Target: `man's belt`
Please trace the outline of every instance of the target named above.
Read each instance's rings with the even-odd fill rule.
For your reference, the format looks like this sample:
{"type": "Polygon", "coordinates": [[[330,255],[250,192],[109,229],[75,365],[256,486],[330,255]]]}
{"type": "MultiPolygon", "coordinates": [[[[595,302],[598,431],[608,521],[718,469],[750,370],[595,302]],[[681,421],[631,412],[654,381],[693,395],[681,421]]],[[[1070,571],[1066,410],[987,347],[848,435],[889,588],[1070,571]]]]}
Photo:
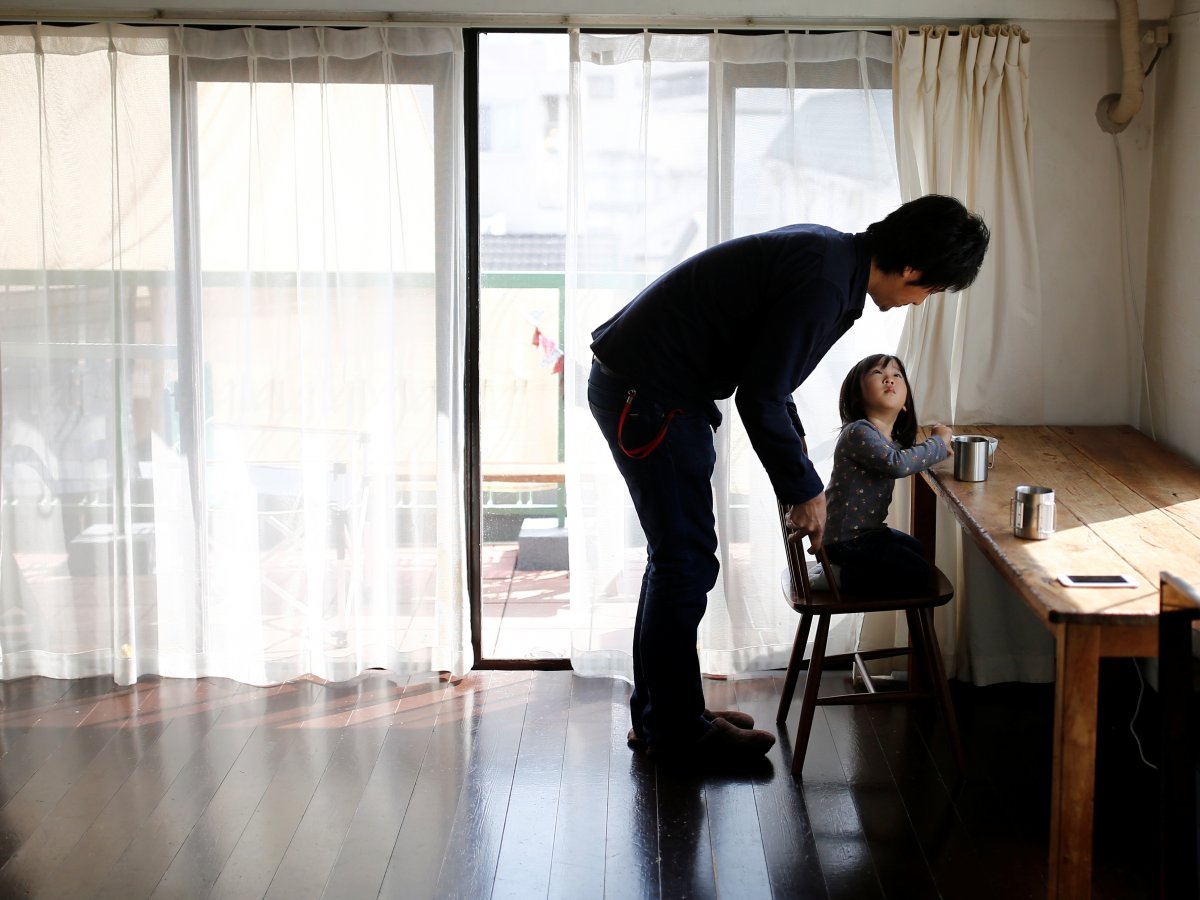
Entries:
{"type": "Polygon", "coordinates": [[[623,376],[605,365],[605,364],[594,355],[593,356],[593,364],[599,367],[600,371],[607,376],[618,379],[625,380],[623,376]]]}

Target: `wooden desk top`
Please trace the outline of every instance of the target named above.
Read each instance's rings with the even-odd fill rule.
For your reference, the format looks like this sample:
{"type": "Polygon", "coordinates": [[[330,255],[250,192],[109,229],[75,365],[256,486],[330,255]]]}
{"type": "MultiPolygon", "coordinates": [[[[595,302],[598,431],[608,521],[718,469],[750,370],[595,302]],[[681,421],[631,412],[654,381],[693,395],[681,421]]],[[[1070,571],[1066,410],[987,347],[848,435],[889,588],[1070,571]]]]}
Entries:
{"type": "Polygon", "coordinates": [[[1159,576],[1164,569],[1193,584],[1200,584],[1200,469],[1129,426],[955,426],[955,434],[983,434],[999,438],[995,464],[986,482],[961,482],[954,478],[952,457],[922,474],[1001,573],[1044,621],[1100,624],[1153,625],[1159,606],[1159,576]],[[1047,540],[1025,540],[1012,535],[1009,504],[1017,484],[1035,484],[1055,489],[1057,532],[1047,540]],[[1066,588],[1055,579],[1061,574],[1130,574],[1139,583],[1136,588],[1066,588]]]}

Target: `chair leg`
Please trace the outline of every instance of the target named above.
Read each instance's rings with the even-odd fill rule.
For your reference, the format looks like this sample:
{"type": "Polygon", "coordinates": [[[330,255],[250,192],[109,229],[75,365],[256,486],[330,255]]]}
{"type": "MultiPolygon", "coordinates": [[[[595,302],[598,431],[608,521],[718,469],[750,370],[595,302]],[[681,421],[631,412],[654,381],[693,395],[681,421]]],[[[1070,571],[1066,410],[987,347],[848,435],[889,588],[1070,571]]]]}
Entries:
{"type": "Polygon", "coordinates": [[[818,615],[818,625],[812,653],[808,667],[804,692],[802,699],[800,718],[797,730],[791,772],[794,777],[801,778],[805,758],[814,718],[827,641],[830,615],[818,615]]]}
{"type": "Polygon", "coordinates": [[[811,614],[803,614],[798,625],[793,647],[790,657],[783,690],[777,711],[776,722],[781,723],[785,722],[788,715],[798,679],[799,672],[803,666],[803,659],[812,618],[811,614]]]}
{"type": "Polygon", "coordinates": [[[923,632],[923,640],[927,653],[927,663],[935,692],[942,711],[950,739],[955,760],[960,774],[966,774],[967,768],[965,753],[963,747],[939,645],[933,623],[933,610],[926,608],[919,611],[919,617],[923,632]]]}
{"type": "Polygon", "coordinates": [[[909,664],[907,676],[909,689],[915,692],[932,689],[931,681],[933,674],[928,665],[928,649],[924,636],[924,629],[920,617],[920,610],[908,608],[905,612],[909,643],[909,664]]]}

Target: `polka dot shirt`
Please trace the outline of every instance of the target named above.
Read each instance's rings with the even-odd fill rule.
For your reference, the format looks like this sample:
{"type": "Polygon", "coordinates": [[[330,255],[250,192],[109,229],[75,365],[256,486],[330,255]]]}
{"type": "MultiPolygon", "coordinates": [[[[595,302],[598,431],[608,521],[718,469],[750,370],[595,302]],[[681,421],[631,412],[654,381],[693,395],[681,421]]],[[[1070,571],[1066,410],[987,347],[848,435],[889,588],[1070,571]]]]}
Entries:
{"type": "Polygon", "coordinates": [[[923,470],[947,458],[950,452],[939,437],[932,437],[907,449],[886,437],[865,418],[844,426],[835,447],[833,469],[826,492],[827,506],[826,544],[850,540],[868,531],[884,528],[895,480],[923,470]]]}

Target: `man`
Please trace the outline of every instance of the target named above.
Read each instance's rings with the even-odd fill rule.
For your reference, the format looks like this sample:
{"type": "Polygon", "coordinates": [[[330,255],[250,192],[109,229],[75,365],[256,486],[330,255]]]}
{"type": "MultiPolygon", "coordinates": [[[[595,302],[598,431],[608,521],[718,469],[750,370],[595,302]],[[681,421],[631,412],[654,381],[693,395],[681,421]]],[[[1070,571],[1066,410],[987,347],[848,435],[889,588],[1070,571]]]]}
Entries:
{"type": "Polygon", "coordinates": [[[791,396],[841,335],[860,317],[868,294],[881,310],[920,304],[933,292],[963,290],[975,280],[991,237],[984,222],[953,198],[930,194],[905,204],[860,234],[848,234],[818,225],[795,225],[728,241],[703,251],[665,273],[592,334],[594,359],[589,381],[588,402],[624,478],[647,539],[647,560],[634,628],[630,745],[645,748],[658,759],[718,766],[755,762],[775,743],[774,734],[756,729],[747,713],[705,709],[696,645],[697,630],[718,573],[717,546],[710,481],[716,459],[713,433],[722,420],[714,401],[732,395],[751,441],[779,500],[788,506],[787,524],[796,540],[807,534],[813,547],[821,545],[826,513],[823,486],[802,445],[803,429],[791,396]]]}

